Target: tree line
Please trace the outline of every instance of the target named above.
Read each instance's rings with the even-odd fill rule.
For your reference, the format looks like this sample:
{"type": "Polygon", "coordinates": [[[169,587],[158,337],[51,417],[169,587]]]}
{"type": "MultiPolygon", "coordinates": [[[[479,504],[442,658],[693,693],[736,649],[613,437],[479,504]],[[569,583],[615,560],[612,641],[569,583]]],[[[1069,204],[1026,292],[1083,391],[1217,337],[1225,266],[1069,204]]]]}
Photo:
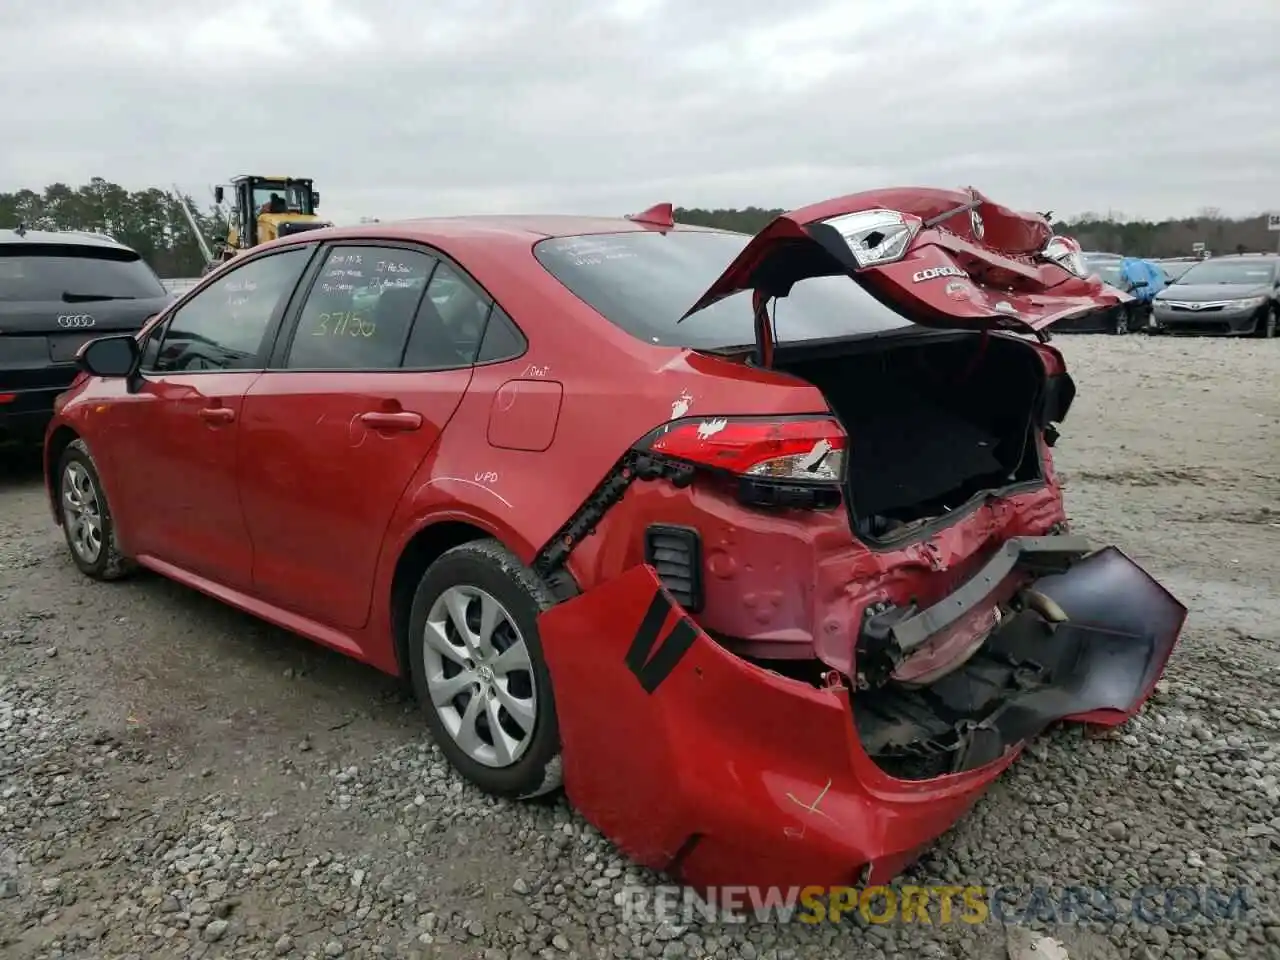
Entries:
{"type": "MultiPolygon", "coordinates": [[[[24,189],[13,192],[0,192],[0,229],[11,229],[21,223],[29,230],[69,230],[105,233],[134,249],[147,260],[162,278],[194,277],[201,273],[205,261],[175,193],[155,188],[133,191],[96,176],[89,183],[75,187],[56,182],[39,191],[24,189]]],[[[184,196],[207,241],[226,236],[227,224],[220,211],[212,205],[203,210],[188,196],[184,196]]]]}
{"type": "MultiPolygon", "coordinates": [[[[141,253],[162,278],[196,277],[205,265],[198,245],[174,192],[155,188],[132,191],[97,176],[87,184],[74,187],[56,182],[39,191],[28,189],[0,193],[0,228],[12,228],[23,222],[29,230],[78,230],[107,233],[141,253]]],[[[1266,216],[1241,219],[1226,218],[1213,208],[1203,208],[1196,217],[1158,221],[1128,220],[1120,213],[1087,213],[1055,224],[1056,230],[1076,237],[1086,250],[1111,251],[1135,256],[1156,257],[1190,255],[1193,243],[1200,242],[1216,253],[1274,250],[1277,235],[1267,232],[1266,216]]],[[[753,206],[741,209],[676,208],[675,216],[678,221],[754,234],[783,211],[753,206]]],[[[202,207],[183,195],[207,241],[225,237],[227,226],[223,213],[213,204],[202,207]]]]}

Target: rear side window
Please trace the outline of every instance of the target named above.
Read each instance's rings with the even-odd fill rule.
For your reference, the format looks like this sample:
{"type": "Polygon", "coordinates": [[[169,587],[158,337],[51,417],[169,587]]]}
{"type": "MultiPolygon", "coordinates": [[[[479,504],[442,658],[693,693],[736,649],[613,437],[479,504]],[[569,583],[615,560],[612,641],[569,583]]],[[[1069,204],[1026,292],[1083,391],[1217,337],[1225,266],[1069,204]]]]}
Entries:
{"type": "Polygon", "coordinates": [[[407,339],[436,260],[424,252],[395,248],[368,246],[334,247],[330,252],[302,308],[296,330],[285,361],[286,369],[321,369],[378,370],[399,368],[407,339]]]}
{"type": "Polygon", "coordinates": [[[470,365],[476,361],[492,302],[454,267],[442,261],[432,276],[420,308],[404,358],[404,366],[413,369],[447,369],[470,365]]]}
{"type": "Polygon", "coordinates": [[[92,302],[96,300],[161,298],[168,294],[151,268],[135,251],[102,246],[69,244],[0,244],[0,300],[20,302],[92,302]]]}
{"type": "MultiPolygon", "coordinates": [[[[681,317],[714,283],[750,240],[747,235],[695,230],[677,230],[664,233],[650,231],[549,238],[534,246],[535,257],[561,283],[603,317],[638,338],[654,344],[707,349],[746,346],[755,342],[754,321],[750,295],[742,293],[731,296],[679,323],[681,317]]],[[[902,315],[880,303],[849,277],[820,277],[800,282],[776,307],[777,340],[781,342],[811,340],[899,328],[910,324],[902,315]]]]}
{"type": "Polygon", "coordinates": [[[512,359],[524,353],[527,345],[524,337],[511,318],[496,303],[491,310],[477,359],[477,363],[490,363],[512,359]]]}

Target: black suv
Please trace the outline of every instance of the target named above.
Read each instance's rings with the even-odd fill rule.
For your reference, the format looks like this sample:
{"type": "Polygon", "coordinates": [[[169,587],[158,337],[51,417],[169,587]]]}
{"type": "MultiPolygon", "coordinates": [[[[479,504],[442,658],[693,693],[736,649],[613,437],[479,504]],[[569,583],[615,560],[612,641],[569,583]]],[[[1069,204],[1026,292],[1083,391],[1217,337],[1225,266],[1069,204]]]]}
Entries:
{"type": "Polygon", "coordinates": [[[106,236],[86,233],[29,231],[22,228],[0,231],[0,440],[40,441],[57,395],[69,387],[76,375],[75,355],[82,343],[104,334],[136,331],[174,298],[138,253],[106,236]]]}

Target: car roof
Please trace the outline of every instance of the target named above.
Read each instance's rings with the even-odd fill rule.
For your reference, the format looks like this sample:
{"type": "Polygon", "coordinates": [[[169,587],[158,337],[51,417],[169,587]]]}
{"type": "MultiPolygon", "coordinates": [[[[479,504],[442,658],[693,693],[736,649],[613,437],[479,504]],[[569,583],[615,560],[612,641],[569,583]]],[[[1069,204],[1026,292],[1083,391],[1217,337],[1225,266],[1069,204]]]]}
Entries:
{"type": "Polygon", "coordinates": [[[27,230],[20,232],[14,229],[0,229],[0,244],[52,244],[74,246],[93,246],[124,250],[132,249],[113,238],[104,234],[75,231],[53,231],[27,230]]]}
{"type": "Polygon", "coordinates": [[[491,249],[507,245],[527,250],[535,243],[546,238],[596,234],[675,232],[703,232],[730,234],[735,232],[697,225],[683,224],[664,226],[636,221],[623,217],[606,217],[542,214],[519,215],[475,215],[410,219],[328,228],[321,231],[309,231],[289,236],[287,240],[304,242],[321,233],[325,239],[357,238],[364,237],[463,246],[479,243],[491,249]]]}

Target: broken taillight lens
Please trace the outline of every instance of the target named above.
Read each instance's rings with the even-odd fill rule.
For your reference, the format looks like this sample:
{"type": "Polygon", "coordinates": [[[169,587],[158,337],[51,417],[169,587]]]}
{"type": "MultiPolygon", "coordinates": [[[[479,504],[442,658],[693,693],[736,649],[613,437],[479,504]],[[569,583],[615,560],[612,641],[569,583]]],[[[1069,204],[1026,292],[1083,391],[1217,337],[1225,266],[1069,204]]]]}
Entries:
{"type": "Polygon", "coordinates": [[[746,478],[767,481],[837,484],[844,479],[844,457],[848,438],[839,423],[831,417],[768,418],[746,417],[722,417],[678,420],[669,423],[650,434],[638,447],[650,453],[746,478]]]}
{"type": "Polygon", "coordinates": [[[1057,264],[1078,277],[1085,278],[1090,275],[1090,271],[1081,251],[1080,244],[1074,238],[1062,236],[1052,236],[1041,255],[1046,259],[1057,264]]]}
{"type": "Polygon", "coordinates": [[[837,230],[848,246],[859,267],[863,269],[874,266],[882,266],[902,259],[921,226],[920,219],[893,210],[871,209],[832,217],[822,222],[837,230]]]}

